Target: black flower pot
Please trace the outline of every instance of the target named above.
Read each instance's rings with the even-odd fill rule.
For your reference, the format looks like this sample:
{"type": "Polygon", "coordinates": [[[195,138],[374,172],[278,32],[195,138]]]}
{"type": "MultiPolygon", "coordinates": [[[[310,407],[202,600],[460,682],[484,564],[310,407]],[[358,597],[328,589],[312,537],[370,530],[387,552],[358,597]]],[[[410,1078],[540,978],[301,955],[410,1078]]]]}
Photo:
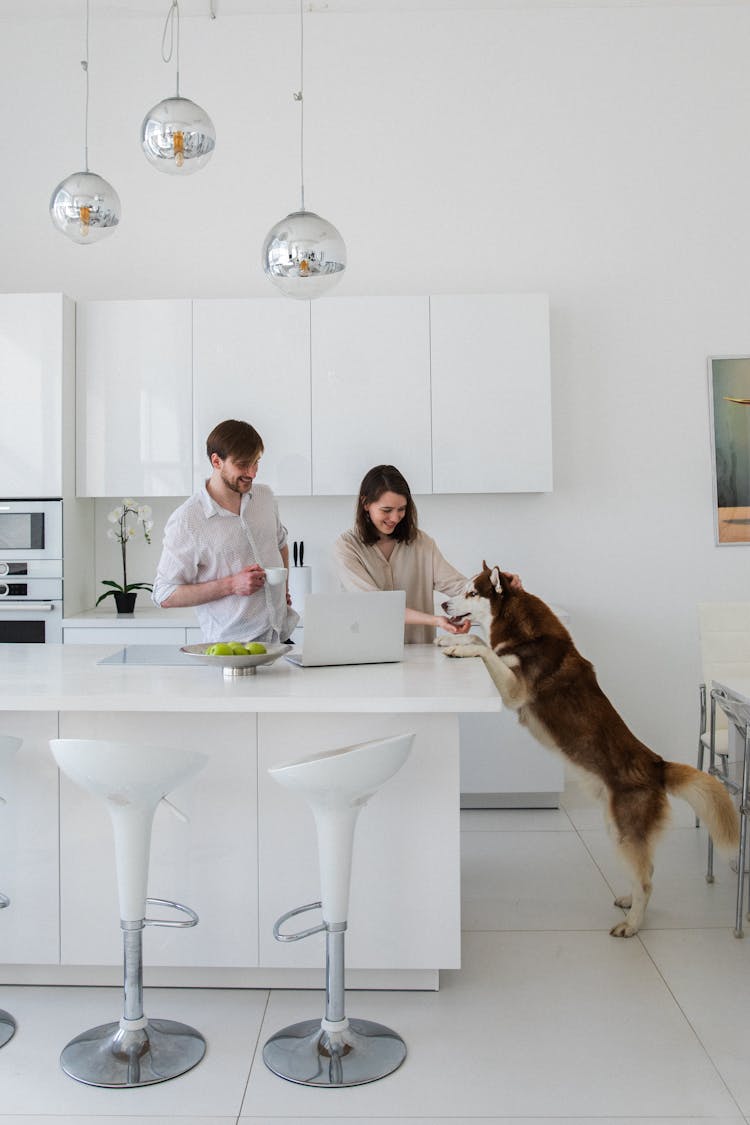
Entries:
{"type": "Polygon", "coordinates": [[[114,597],[118,615],[133,615],[137,596],[137,592],[115,592],[114,597]]]}

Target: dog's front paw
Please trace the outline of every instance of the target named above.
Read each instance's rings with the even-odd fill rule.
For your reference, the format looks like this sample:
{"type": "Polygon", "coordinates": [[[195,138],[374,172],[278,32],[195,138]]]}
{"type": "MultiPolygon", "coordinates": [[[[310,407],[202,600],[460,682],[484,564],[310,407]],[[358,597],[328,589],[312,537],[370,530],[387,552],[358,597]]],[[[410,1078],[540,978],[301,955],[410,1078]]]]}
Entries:
{"type": "Polygon", "coordinates": [[[480,656],[482,651],[482,646],[477,645],[470,643],[450,642],[445,646],[441,646],[444,654],[451,657],[467,658],[480,656]]]}
{"type": "Polygon", "coordinates": [[[635,935],[638,931],[638,927],[631,925],[625,920],[624,920],[613,927],[610,931],[611,936],[627,938],[635,935]]]}

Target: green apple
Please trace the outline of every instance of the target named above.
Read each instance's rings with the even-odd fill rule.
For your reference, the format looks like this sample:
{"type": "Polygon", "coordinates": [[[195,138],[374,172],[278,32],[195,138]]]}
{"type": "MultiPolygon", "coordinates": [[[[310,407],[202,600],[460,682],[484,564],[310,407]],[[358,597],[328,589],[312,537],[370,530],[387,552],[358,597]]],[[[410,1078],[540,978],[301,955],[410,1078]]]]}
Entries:
{"type": "Polygon", "coordinates": [[[245,650],[247,654],[256,655],[265,654],[267,651],[265,645],[259,642],[251,642],[245,645],[245,650]]]}
{"type": "Polygon", "coordinates": [[[211,645],[205,650],[207,655],[212,655],[221,656],[232,655],[232,645],[225,643],[216,643],[211,645]]]}
{"type": "Polygon", "coordinates": [[[229,646],[232,655],[239,655],[243,656],[247,654],[247,649],[246,651],[245,645],[240,642],[232,642],[229,646]]]}

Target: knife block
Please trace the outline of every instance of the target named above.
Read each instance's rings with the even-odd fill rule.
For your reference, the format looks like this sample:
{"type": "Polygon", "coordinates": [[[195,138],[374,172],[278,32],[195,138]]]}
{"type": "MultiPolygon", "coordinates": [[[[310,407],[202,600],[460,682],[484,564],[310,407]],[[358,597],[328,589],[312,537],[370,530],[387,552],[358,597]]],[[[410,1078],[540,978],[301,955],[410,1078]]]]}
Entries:
{"type": "Polygon", "coordinates": [[[304,604],[307,593],[311,592],[311,568],[307,566],[290,566],[288,570],[288,586],[292,601],[292,607],[301,615],[300,626],[303,626],[304,604]]]}

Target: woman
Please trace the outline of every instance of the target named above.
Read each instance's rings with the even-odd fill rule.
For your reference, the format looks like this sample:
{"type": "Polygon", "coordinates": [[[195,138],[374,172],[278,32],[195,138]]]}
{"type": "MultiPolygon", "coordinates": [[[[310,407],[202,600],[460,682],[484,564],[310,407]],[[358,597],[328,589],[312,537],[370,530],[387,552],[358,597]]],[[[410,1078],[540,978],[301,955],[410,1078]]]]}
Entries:
{"type": "Polygon", "coordinates": [[[360,486],[354,527],[340,536],[334,546],[334,558],[339,578],[344,589],[350,591],[387,590],[404,590],[406,594],[405,639],[407,643],[429,643],[434,639],[436,626],[452,634],[467,633],[470,627],[469,620],[457,623],[434,612],[434,590],[449,596],[460,594],[468,580],[444,559],[433,539],[418,528],[416,508],[407,482],[398,469],[389,465],[378,465],[366,474],[360,486]]]}

